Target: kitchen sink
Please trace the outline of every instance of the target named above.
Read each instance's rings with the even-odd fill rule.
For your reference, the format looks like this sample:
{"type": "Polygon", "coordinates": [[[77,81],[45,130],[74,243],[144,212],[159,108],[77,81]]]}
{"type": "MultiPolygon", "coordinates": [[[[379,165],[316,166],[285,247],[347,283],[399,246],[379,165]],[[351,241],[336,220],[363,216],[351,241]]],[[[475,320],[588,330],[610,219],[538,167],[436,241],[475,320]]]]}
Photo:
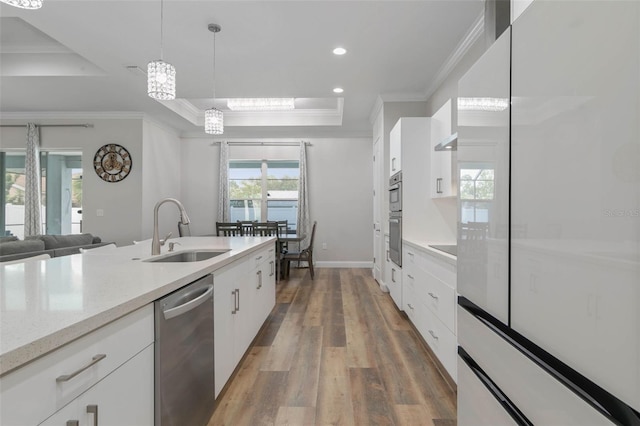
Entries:
{"type": "Polygon", "coordinates": [[[207,260],[230,251],[230,249],[223,249],[221,250],[193,250],[181,251],[144,260],[146,262],[163,262],[161,263],[169,262],[173,263],[192,262],[207,260]]]}

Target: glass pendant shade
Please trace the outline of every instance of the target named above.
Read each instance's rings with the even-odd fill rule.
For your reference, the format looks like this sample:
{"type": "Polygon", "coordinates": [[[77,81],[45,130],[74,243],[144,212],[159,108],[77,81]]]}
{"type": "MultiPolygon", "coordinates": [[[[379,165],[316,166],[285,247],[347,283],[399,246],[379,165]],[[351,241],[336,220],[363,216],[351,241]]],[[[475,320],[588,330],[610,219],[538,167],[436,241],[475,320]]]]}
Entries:
{"type": "Polygon", "coordinates": [[[148,79],[148,94],[151,98],[159,100],[173,100],[176,96],[176,72],[174,66],[162,60],[158,60],[149,62],[147,71],[148,79]]]}
{"type": "Polygon", "coordinates": [[[205,133],[215,135],[220,135],[224,133],[223,112],[215,108],[211,108],[205,111],[205,133]]]}
{"type": "Polygon", "coordinates": [[[43,1],[41,0],[0,0],[4,3],[17,7],[25,9],[38,9],[42,7],[43,1]]]}

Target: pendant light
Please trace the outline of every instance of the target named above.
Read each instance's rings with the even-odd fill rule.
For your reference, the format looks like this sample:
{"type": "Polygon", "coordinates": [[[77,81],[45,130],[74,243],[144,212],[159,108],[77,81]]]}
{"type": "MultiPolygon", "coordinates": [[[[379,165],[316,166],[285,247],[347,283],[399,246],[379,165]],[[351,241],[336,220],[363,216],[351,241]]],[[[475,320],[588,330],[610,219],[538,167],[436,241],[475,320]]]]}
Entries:
{"type": "Polygon", "coordinates": [[[148,95],[152,98],[158,100],[173,100],[176,96],[176,74],[175,67],[163,60],[163,0],[161,0],[160,27],[160,59],[148,63],[147,73],[148,77],[148,95]]]}
{"type": "Polygon", "coordinates": [[[43,1],[41,0],[0,0],[4,3],[20,8],[27,9],[38,9],[42,7],[43,1]]]}
{"type": "MultiPolygon", "coordinates": [[[[223,112],[213,107],[205,111],[205,131],[207,134],[220,135],[224,133],[223,112]]],[[[214,33],[213,54],[213,100],[215,103],[215,73],[216,63],[215,59],[216,33],[221,32],[221,26],[217,24],[208,24],[208,30],[214,33]]]]}

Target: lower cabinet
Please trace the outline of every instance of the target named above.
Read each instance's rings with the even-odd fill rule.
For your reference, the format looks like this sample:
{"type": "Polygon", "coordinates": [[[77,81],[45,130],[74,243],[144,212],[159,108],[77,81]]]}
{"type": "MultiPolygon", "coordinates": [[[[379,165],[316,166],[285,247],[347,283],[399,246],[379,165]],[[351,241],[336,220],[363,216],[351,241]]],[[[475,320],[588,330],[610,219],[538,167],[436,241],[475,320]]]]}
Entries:
{"type": "Polygon", "coordinates": [[[154,421],[153,399],[154,379],[153,371],[154,361],[154,347],[150,345],[62,409],[41,424],[54,426],[113,425],[152,425],[154,421]]]}
{"type": "Polygon", "coordinates": [[[0,378],[0,424],[8,426],[37,425],[95,425],[99,415],[100,425],[153,425],[154,413],[154,309],[150,304],[86,335],[0,378]]]}
{"type": "Polygon", "coordinates": [[[403,309],[420,334],[427,343],[453,380],[457,381],[457,359],[456,350],[457,346],[455,309],[456,305],[456,270],[454,266],[443,261],[430,254],[430,250],[404,242],[403,247],[403,264],[402,273],[403,309]]]}
{"type": "Polygon", "coordinates": [[[275,283],[276,273],[275,246],[251,254],[242,259],[238,260],[214,273],[214,339],[215,391],[216,399],[219,394],[275,305],[275,283]]]}

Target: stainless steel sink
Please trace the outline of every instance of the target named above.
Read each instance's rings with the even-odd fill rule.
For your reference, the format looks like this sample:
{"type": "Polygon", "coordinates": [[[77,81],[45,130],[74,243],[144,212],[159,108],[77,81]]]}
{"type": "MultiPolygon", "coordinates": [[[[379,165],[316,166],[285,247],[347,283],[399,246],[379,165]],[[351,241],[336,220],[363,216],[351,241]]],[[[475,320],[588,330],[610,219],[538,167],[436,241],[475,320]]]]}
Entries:
{"type": "Polygon", "coordinates": [[[207,260],[230,251],[230,249],[224,249],[220,250],[193,250],[181,251],[144,260],[144,262],[176,262],[180,263],[185,262],[195,262],[207,260]]]}

